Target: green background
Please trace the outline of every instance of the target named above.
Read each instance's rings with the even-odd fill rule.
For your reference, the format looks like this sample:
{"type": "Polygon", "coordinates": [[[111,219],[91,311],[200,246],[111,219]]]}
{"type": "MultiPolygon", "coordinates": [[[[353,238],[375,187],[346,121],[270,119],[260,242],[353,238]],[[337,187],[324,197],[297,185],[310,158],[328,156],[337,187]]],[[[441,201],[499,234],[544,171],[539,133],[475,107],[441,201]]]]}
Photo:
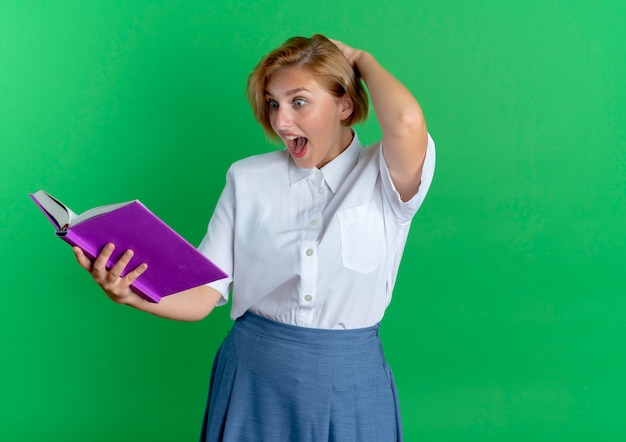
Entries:
{"type": "MultiPolygon", "coordinates": [[[[273,149],[253,119],[244,97],[245,77],[262,55],[290,36],[320,32],[371,52],[419,97],[438,148],[437,172],[429,195],[413,224],[393,301],[383,322],[383,340],[398,383],[407,441],[626,441],[626,339],[624,274],[626,203],[626,45],[626,3],[622,1],[378,1],[297,0],[273,1],[1,1],[0,6],[0,207],[2,294],[0,438],[9,441],[189,441],[197,439],[213,354],[229,328],[228,308],[221,308],[203,322],[187,324],[159,319],[110,303],[75,263],[71,252],[26,195],[43,187],[79,212],[98,205],[139,198],[195,245],[201,240],[231,161],[273,149]]],[[[363,142],[375,142],[380,135],[374,118],[357,128],[363,142]]]]}

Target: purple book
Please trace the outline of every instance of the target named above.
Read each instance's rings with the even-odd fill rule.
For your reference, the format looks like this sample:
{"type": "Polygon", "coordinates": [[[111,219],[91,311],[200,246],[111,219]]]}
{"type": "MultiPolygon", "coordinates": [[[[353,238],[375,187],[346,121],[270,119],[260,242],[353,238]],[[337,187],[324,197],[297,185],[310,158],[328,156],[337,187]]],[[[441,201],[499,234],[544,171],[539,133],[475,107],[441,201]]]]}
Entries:
{"type": "Polygon", "coordinates": [[[122,276],[142,263],[149,265],[147,271],[137,278],[131,287],[135,292],[149,301],[158,303],[163,297],[226,277],[225,273],[170,227],[161,220],[139,201],[135,201],[98,207],[77,215],[61,202],[42,190],[29,195],[56,228],[56,235],[69,244],[82,248],[86,255],[93,260],[108,241],[115,244],[115,250],[107,263],[107,268],[112,267],[126,250],[133,249],[134,255],[122,276]]]}

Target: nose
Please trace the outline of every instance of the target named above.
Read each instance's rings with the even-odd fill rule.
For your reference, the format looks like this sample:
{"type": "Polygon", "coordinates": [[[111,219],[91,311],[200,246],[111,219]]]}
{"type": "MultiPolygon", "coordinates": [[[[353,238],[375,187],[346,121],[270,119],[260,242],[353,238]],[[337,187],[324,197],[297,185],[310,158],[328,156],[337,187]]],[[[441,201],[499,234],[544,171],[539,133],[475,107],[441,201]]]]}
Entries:
{"type": "Polygon", "coordinates": [[[279,107],[274,114],[274,125],[277,130],[283,130],[291,127],[292,123],[292,119],[291,115],[289,111],[283,107],[279,107]]]}

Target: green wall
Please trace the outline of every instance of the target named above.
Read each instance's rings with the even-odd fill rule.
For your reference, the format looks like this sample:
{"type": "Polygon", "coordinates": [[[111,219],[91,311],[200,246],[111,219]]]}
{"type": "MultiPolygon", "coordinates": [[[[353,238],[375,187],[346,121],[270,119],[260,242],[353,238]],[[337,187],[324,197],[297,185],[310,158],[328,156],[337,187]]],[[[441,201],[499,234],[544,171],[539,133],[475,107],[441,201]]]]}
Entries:
{"type": "MultiPolygon", "coordinates": [[[[232,160],[272,149],[251,116],[244,97],[245,76],[263,54],[293,34],[324,33],[371,52],[414,92],[423,105],[438,151],[438,168],[430,194],[413,224],[393,302],[383,323],[383,339],[398,382],[407,441],[626,441],[626,299],[624,285],[626,198],[626,49],[626,3],[622,1],[344,1],[112,1],[1,1],[0,8],[0,220],[3,293],[0,344],[0,439],[14,441],[196,441],[213,354],[230,325],[225,307],[201,323],[185,324],[158,319],[110,303],[96,288],[26,195],[43,187],[80,212],[93,206],[139,198],[194,244],[200,241],[232,160]]],[[[380,134],[373,118],[358,129],[363,142],[374,142],[380,134]]]]}

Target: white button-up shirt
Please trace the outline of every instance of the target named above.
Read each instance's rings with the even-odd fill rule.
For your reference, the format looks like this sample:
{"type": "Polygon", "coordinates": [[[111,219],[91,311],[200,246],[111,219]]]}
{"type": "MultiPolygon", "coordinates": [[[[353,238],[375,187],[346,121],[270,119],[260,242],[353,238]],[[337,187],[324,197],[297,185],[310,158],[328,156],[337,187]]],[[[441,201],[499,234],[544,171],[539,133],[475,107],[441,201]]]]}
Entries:
{"type": "Polygon", "coordinates": [[[228,171],[226,183],[199,249],[228,274],[228,278],[208,284],[222,293],[221,305],[226,303],[232,289],[232,305],[231,316],[234,320],[248,310],[276,321],[299,326],[329,329],[350,329],[371,326],[380,321],[390,301],[412,218],[422,203],[431,183],[435,165],[434,143],[430,137],[418,193],[409,202],[403,202],[393,185],[379,143],[363,148],[355,132],[352,144],[337,157],[321,169],[299,169],[285,149],[250,157],[234,163],[228,171]]]}

